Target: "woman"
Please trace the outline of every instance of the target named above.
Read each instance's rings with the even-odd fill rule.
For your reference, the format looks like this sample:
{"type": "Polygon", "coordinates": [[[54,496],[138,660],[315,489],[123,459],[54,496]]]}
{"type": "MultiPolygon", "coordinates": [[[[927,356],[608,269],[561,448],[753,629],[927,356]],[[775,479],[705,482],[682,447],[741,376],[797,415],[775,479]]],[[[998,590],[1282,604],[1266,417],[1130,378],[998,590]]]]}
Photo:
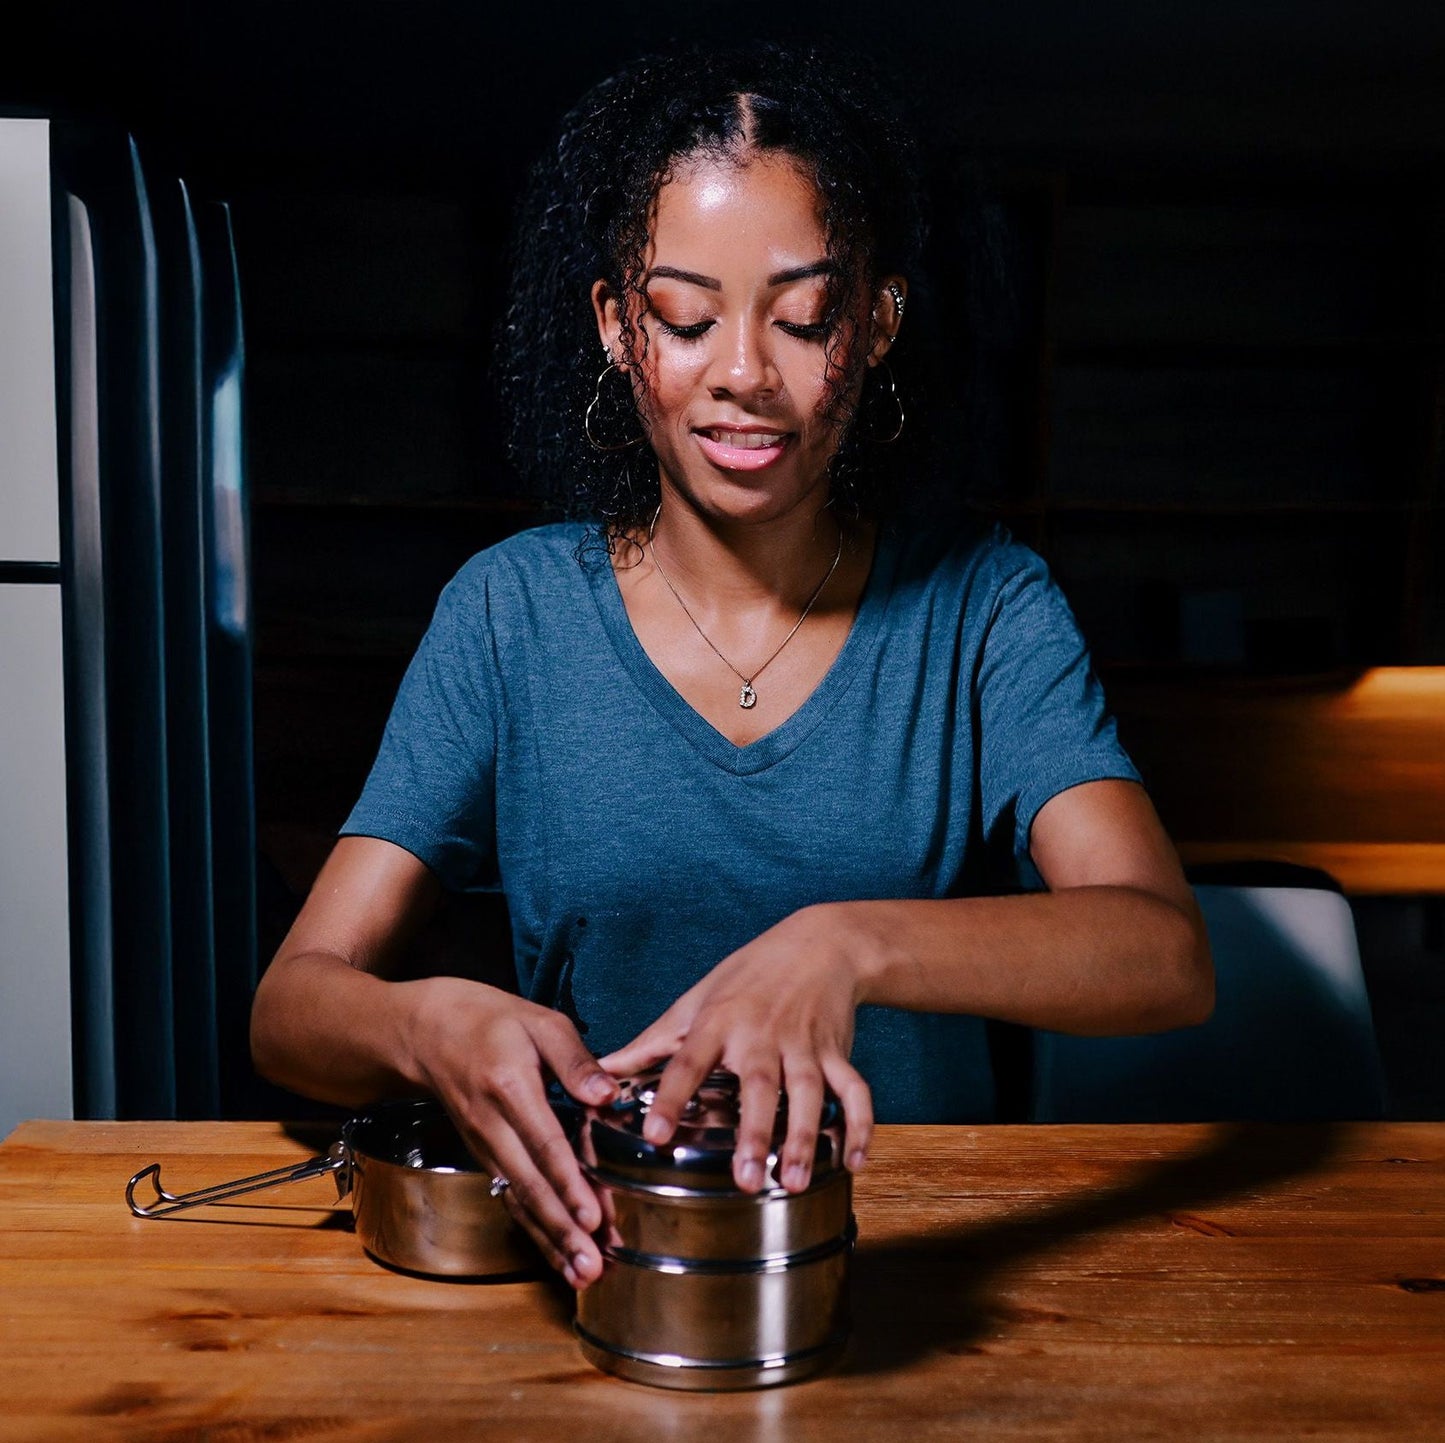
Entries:
{"type": "Polygon", "coordinates": [[[368,786],[256,996],[252,1041],[260,1070],[292,1088],[345,1104],[412,1089],[440,1096],[483,1164],[509,1179],[508,1205],[576,1288],[598,1276],[598,1207],[545,1098],[549,1074],[582,1103],[606,1102],[624,1074],[668,1058],[647,1135],[664,1142],[699,1080],[721,1065],[743,1080],[736,1183],[760,1188],[780,1086],[790,1103],[778,1174],[788,1189],[806,1188],[824,1092],[844,1103],[849,1166],[863,1165],[873,1119],[983,1119],[993,1104],[981,1018],[1084,1033],[1182,1026],[1208,1015],[1213,987],[1204,932],[1174,852],[1115,737],[1071,617],[1038,558],[995,531],[932,532],[889,522],[876,486],[908,425],[889,359],[903,356],[920,230],[910,143],[865,80],[817,57],[766,49],[639,64],[584,98],[538,173],[524,218],[502,361],[518,459],[585,501],[596,522],[537,529],[475,557],[450,585],[401,690],[368,786]],[[394,958],[445,887],[503,886],[513,914],[520,997],[459,978],[385,981],[394,958]],[[1005,896],[977,894],[999,855],[1036,870],[1048,890],[1005,896]]]}

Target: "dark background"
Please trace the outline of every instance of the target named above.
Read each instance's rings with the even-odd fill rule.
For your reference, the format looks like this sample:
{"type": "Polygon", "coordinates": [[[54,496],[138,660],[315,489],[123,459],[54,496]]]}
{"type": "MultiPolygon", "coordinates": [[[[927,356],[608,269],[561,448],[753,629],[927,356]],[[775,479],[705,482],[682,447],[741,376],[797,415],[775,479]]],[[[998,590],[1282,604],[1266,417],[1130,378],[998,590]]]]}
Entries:
{"type": "MultiPolygon", "coordinates": [[[[932,107],[941,140],[976,157],[1006,274],[992,334],[991,425],[970,438],[982,501],[1046,554],[1064,582],[1107,677],[1142,686],[1200,677],[1349,677],[1375,665],[1445,663],[1445,573],[1440,481],[1445,357],[1445,7],[1438,3],[1066,3],[937,5],[529,4],[506,13],[462,3],[149,3],[34,6],[0,58],[0,104],[122,122],[152,158],[233,207],[247,329],[248,436],[256,594],[258,801],[268,925],[274,942],[362,782],[396,682],[442,584],[469,553],[534,519],[506,471],[486,378],[488,336],[503,288],[508,215],[529,161],[580,90],[638,52],[676,37],[733,43],[761,35],[828,35],[876,52],[932,107]]],[[[1427,1036],[1445,1019],[1445,960],[1438,898],[1355,902],[1399,1115],[1445,1115],[1427,1036]]],[[[445,952],[500,938],[497,916],[447,917],[430,945],[445,952]]]]}

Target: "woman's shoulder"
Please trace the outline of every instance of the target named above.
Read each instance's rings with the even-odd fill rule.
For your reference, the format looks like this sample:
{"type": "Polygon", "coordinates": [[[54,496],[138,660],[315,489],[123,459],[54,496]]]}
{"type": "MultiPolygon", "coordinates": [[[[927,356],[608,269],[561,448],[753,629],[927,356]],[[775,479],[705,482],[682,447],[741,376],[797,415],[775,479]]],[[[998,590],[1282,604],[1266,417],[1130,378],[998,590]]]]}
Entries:
{"type": "Polygon", "coordinates": [[[939,526],[917,522],[898,522],[888,525],[880,536],[881,544],[892,552],[898,587],[917,590],[962,590],[971,594],[1002,591],[1012,580],[1029,574],[1047,578],[1047,566],[1037,552],[1016,539],[1004,524],[986,516],[967,516],[939,526]]]}
{"type": "Polygon", "coordinates": [[[470,597],[482,592],[492,596],[520,593],[530,594],[585,584],[586,571],[595,563],[590,553],[594,548],[605,557],[604,545],[595,539],[595,531],[582,523],[561,522],[524,529],[475,553],[457,572],[446,590],[470,597]]]}
{"type": "Polygon", "coordinates": [[[444,586],[437,600],[429,630],[433,644],[471,646],[487,634],[495,637],[528,632],[560,610],[573,612],[588,588],[587,567],[588,528],[580,524],[562,523],[523,530],[473,554],[444,586]]]}

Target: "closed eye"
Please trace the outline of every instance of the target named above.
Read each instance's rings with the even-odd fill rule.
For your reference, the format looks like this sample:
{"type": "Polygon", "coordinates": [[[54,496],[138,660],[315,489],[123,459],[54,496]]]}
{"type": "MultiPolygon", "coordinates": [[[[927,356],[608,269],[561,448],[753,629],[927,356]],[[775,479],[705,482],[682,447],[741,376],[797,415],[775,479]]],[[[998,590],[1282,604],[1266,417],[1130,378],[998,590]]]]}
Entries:
{"type": "Polygon", "coordinates": [[[826,338],[832,328],[828,319],[814,323],[806,324],[779,320],[775,323],[784,333],[798,338],[813,341],[820,341],[826,338]]]}
{"type": "Polygon", "coordinates": [[[686,341],[699,340],[713,324],[713,320],[704,320],[686,325],[673,325],[658,315],[657,320],[663,332],[669,336],[686,341]]]}

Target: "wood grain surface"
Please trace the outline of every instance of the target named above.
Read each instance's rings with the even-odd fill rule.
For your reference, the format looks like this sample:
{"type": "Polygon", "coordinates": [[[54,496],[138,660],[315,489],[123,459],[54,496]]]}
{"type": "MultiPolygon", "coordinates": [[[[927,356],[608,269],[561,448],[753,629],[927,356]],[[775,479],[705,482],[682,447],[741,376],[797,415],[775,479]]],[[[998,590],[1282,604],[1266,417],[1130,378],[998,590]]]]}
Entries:
{"type": "Polygon", "coordinates": [[[1188,863],[1272,859],[1323,867],[1352,894],[1445,894],[1445,667],[1383,667],[1339,676],[1259,679],[1200,676],[1163,680],[1117,675],[1109,679],[1110,700],[1118,712],[1121,737],[1139,767],[1166,825],[1188,863]]]}
{"type": "Polygon", "coordinates": [[[826,1376],[779,1390],[684,1395],[622,1382],[592,1370],[572,1339],[568,1290],[540,1279],[487,1284],[426,1281],[389,1271],[365,1256],[326,1178],[172,1220],[133,1220],[121,1199],[126,1177],[156,1159],[173,1191],[217,1182],[324,1151],[329,1135],[291,1136],[276,1123],[25,1123],[0,1148],[0,1438],[8,1440],[436,1440],[798,1440],[1052,1440],[1445,1439],[1445,1125],[882,1127],[871,1164],[857,1179],[853,1339],[843,1364],[826,1376]]]}

